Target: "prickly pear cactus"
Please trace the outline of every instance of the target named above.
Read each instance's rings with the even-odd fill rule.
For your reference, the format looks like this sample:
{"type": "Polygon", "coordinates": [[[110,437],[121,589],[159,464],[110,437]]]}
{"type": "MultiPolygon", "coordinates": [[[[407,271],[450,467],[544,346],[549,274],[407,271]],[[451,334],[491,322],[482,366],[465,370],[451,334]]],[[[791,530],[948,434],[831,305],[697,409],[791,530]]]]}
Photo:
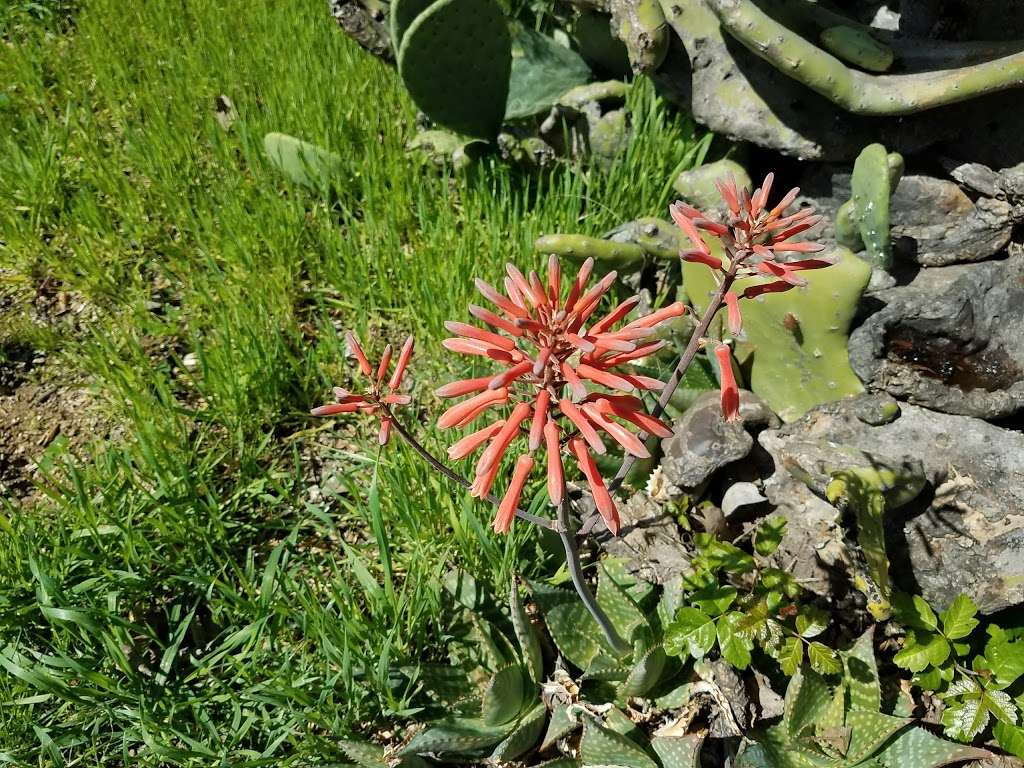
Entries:
{"type": "Polygon", "coordinates": [[[435,122],[453,131],[477,138],[492,139],[497,135],[504,117],[511,69],[511,42],[505,18],[495,0],[438,0],[416,16],[404,33],[398,55],[399,73],[414,102],[435,122]]]}
{"type": "MultiPolygon", "coordinates": [[[[850,366],[847,353],[848,332],[860,297],[870,277],[870,267],[845,248],[837,248],[830,255],[837,260],[833,266],[805,273],[807,286],[776,294],[768,294],[743,302],[744,337],[736,340],[736,358],[747,375],[748,384],[784,421],[794,421],[815,405],[863,392],[863,387],[850,366]]],[[[715,288],[711,272],[703,265],[686,262],[683,266],[684,287],[691,302],[701,311],[707,306],[710,294],[715,288]]],[[[736,292],[763,280],[749,278],[736,281],[736,292]]]]}
{"type": "Polygon", "coordinates": [[[393,49],[397,52],[400,48],[405,33],[419,15],[429,7],[435,0],[392,0],[388,14],[389,26],[393,49]]]}
{"type": "Polygon", "coordinates": [[[892,254],[890,236],[890,198],[903,171],[903,159],[898,153],[887,153],[882,144],[871,144],[863,149],[855,163],[851,181],[852,198],[837,211],[836,226],[836,238],[839,243],[855,251],[866,250],[868,262],[886,270],[892,266],[892,254]]]}
{"type": "Polygon", "coordinates": [[[731,159],[721,159],[680,173],[672,183],[674,190],[687,202],[703,211],[719,210],[723,205],[722,197],[716,186],[717,182],[725,182],[734,181],[738,188],[753,189],[749,174],[743,166],[731,159]]]}
{"type": "Polygon", "coordinates": [[[311,189],[322,189],[336,176],[341,166],[341,158],[335,154],[315,145],[282,133],[268,133],[264,138],[264,150],[270,162],[282,172],[292,182],[311,189]]]}
{"type": "Polygon", "coordinates": [[[653,71],[658,68],[664,59],[669,45],[669,32],[667,22],[659,0],[611,0],[612,24],[617,27],[617,35],[625,44],[633,70],[639,74],[653,71]]]}
{"type": "Polygon", "coordinates": [[[821,32],[820,39],[823,47],[836,56],[863,69],[875,72],[886,72],[894,63],[894,53],[892,49],[878,41],[862,29],[843,25],[826,28],[821,32]]]}

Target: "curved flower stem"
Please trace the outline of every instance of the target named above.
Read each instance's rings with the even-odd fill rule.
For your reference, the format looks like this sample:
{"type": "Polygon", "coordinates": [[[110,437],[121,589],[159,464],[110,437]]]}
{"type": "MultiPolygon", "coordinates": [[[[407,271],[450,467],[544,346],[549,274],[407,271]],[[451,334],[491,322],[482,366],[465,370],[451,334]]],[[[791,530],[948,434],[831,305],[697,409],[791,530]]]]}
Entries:
{"type": "Polygon", "coordinates": [[[616,655],[623,655],[631,651],[631,647],[617,632],[610,620],[598,604],[585,581],[576,542],[576,535],[569,512],[569,503],[564,499],[558,507],[558,520],[561,525],[558,534],[565,550],[567,567],[573,584],[583,604],[596,622],[616,655]]]}
{"type": "MultiPolygon", "coordinates": [[[[681,355],[669,380],[662,391],[658,402],[651,415],[658,419],[662,414],[700,348],[714,317],[722,305],[725,295],[730,289],[736,278],[736,265],[731,265],[711,299],[697,327],[692,334],[686,347],[681,355]]],[[[621,486],[624,479],[636,461],[636,457],[627,453],[615,476],[607,488],[612,494],[621,486]]],[[[646,441],[649,433],[643,432],[636,435],[641,442],[646,441]]]]}
{"type": "MultiPolygon", "coordinates": [[[[613,650],[620,655],[630,652],[631,648],[620,636],[605,613],[600,607],[586,584],[576,543],[576,535],[570,515],[568,501],[564,500],[558,507],[557,519],[553,521],[516,509],[516,516],[526,521],[555,532],[561,540],[565,550],[567,567],[573,585],[583,604],[596,622],[613,650]]],[[[394,428],[407,444],[433,468],[452,481],[469,490],[472,485],[469,480],[452,470],[439,459],[429,452],[393,415],[389,408],[381,404],[382,411],[392,420],[394,428]]],[[[500,505],[500,499],[488,494],[487,500],[495,505],[500,505]]]]}
{"type": "MultiPolygon", "coordinates": [[[[473,484],[466,478],[451,469],[439,459],[433,455],[420,443],[416,439],[393,414],[388,407],[380,404],[381,409],[392,421],[395,429],[405,442],[433,468],[452,481],[470,490],[473,484]]],[[[561,523],[537,516],[525,511],[517,509],[515,513],[519,518],[543,528],[555,531],[561,535],[561,523]]],[[[487,500],[496,506],[500,505],[501,500],[497,497],[488,493],[487,500]]]]}

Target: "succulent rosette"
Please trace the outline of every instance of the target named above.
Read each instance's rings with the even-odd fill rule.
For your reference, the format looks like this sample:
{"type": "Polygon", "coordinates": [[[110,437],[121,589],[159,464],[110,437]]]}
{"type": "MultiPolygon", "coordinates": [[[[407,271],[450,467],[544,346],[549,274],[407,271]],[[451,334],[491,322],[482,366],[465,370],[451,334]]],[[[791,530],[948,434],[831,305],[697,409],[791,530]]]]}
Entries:
{"type": "Polygon", "coordinates": [[[445,385],[436,392],[441,397],[468,397],[448,409],[437,422],[440,429],[462,428],[488,413],[504,415],[460,439],[447,450],[451,460],[464,459],[479,450],[471,491],[475,497],[486,497],[496,479],[503,456],[518,442],[523,446],[492,527],[499,532],[508,531],[524,486],[541,452],[545,456],[548,498],[555,507],[565,502],[565,456],[573,460],[586,479],[601,517],[613,535],[619,528],[618,511],[593,458],[607,452],[609,440],[637,458],[650,456],[636,431],[667,437],[672,429],[647,413],[640,394],[663,388],[661,381],[626,370],[626,366],[659,350],[665,343],[653,337],[657,325],[686,313],[685,305],[678,302],[619,326],[640,301],[638,297],[629,298],[594,320],[601,301],[617,277],[612,271],[588,288],[595,262],[589,258],[572,280],[564,280],[557,258],[550,257],[545,282],[535,271],[527,277],[509,263],[503,293],[480,279],[476,288],[495,310],[473,305],[468,311],[487,328],[453,321],[445,325],[454,335],[443,343],[451,351],[486,358],[497,367],[494,373],[445,385]]]}

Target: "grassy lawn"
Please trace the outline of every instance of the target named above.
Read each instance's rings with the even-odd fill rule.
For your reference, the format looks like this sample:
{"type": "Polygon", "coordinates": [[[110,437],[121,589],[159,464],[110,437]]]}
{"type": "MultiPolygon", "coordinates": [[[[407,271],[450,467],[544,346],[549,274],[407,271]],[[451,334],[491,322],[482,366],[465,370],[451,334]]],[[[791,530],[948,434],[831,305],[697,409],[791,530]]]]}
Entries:
{"type": "Polygon", "coordinates": [[[666,181],[697,140],[688,121],[666,111],[645,83],[630,95],[636,132],[627,156],[606,173],[564,167],[528,175],[487,159],[472,173],[450,179],[405,154],[416,116],[393,72],[344,39],[321,1],[82,0],[66,24],[59,15],[36,19],[17,2],[0,16],[0,402],[5,403],[0,475],[0,764],[302,764],[339,760],[335,739],[417,711],[417,662],[440,658],[451,624],[439,578],[455,564],[504,592],[513,573],[552,573],[560,564],[524,526],[505,539],[489,533],[490,510],[427,471],[400,445],[379,457],[370,425],[313,421],[305,414],[350,376],[339,331],[354,327],[374,352],[415,332],[414,407],[406,411],[435,450],[445,445],[428,427],[439,406],[431,392],[464,365],[439,353],[444,319],[464,319],[474,276],[494,279],[507,259],[530,266],[532,239],[562,229],[596,234],[632,217],[656,213],[667,201],[666,181]],[[287,185],[262,157],[262,136],[278,130],[330,147],[344,158],[332,204],[287,185]],[[223,94],[233,102],[238,117],[227,129],[217,120],[216,99],[223,94]]]}

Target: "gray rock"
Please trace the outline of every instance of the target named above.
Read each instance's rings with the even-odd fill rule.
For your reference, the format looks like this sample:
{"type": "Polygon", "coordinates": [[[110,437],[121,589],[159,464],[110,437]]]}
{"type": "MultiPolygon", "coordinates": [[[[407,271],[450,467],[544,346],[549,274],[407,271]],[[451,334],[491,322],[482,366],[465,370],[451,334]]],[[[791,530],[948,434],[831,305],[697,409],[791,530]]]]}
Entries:
{"type": "Polygon", "coordinates": [[[761,494],[758,485],[752,482],[738,482],[731,485],[723,495],[721,506],[722,513],[727,518],[734,514],[738,509],[766,502],[767,498],[761,494]]]}
{"type": "Polygon", "coordinates": [[[746,457],[753,446],[753,439],[744,427],[759,427],[778,422],[777,418],[759,397],[748,391],[741,389],[740,422],[726,422],[722,416],[719,395],[716,391],[706,392],[699,396],[674,426],[674,434],[662,441],[663,457],[661,467],[667,487],[685,491],[697,489],[718,469],[746,457]]]}
{"type": "Polygon", "coordinates": [[[619,537],[599,535],[602,547],[609,555],[623,558],[628,569],[638,577],[653,583],[665,584],[679,578],[690,571],[690,557],[688,548],[681,538],[679,527],[672,515],[644,493],[636,493],[619,506],[621,525],[619,537]]]}
{"type": "MultiPolygon", "coordinates": [[[[970,595],[984,613],[992,612],[1024,602],[1024,435],[969,417],[944,414],[905,404],[899,418],[879,426],[868,425],[856,415],[862,407],[859,398],[827,403],[781,429],[764,431],[758,438],[783,468],[811,444],[829,441],[859,449],[891,463],[919,461],[928,487],[918,500],[890,514],[887,545],[894,581],[918,592],[937,608],[944,608],[962,591],[970,595]]],[[[766,485],[769,498],[793,509],[793,500],[779,497],[780,480],[766,485]]]]}
{"type": "Polygon", "coordinates": [[[887,306],[870,316],[850,335],[849,354],[852,367],[869,388],[885,391],[896,397],[943,412],[991,419],[1007,417],[1024,409],[1024,250],[1013,246],[1011,256],[1005,260],[922,270],[910,284],[873,294],[887,306]]]}
{"type": "Polygon", "coordinates": [[[775,472],[764,482],[764,492],[775,511],[786,519],[787,525],[779,547],[772,557],[773,565],[788,571],[809,591],[829,600],[835,595],[831,584],[837,573],[845,564],[845,547],[843,543],[838,510],[810,490],[806,484],[794,477],[785,466],[785,443],[775,430],[766,430],[759,435],[758,441],[774,460],[775,472]]]}
{"type": "Polygon", "coordinates": [[[892,239],[897,243],[897,254],[924,266],[942,266],[953,263],[979,261],[997,253],[1009,243],[1013,225],[1013,208],[1006,200],[984,197],[974,203],[954,182],[923,175],[908,175],[901,179],[892,197],[890,218],[892,239]]]}

